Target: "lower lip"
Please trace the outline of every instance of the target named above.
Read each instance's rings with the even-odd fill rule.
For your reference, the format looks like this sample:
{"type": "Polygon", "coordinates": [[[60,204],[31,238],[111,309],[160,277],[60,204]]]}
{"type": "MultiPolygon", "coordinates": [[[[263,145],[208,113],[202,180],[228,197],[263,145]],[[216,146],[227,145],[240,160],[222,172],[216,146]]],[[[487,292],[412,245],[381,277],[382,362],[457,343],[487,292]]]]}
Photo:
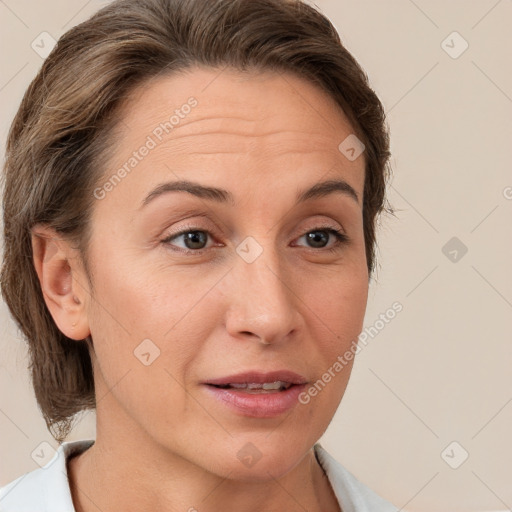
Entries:
{"type": "Polygon", "coordinates": [[[268,393],[248,393],[242,390],[218,388],[211,385],[205,385],[206,390],[216,399],[222,402],[239,414],[246,416],[257,418],[270,418],[278,416],[284,413],[293,407],[298,403],[298,396],[304,389],[306,384],[292,386],[286,390],[268,393]]]}

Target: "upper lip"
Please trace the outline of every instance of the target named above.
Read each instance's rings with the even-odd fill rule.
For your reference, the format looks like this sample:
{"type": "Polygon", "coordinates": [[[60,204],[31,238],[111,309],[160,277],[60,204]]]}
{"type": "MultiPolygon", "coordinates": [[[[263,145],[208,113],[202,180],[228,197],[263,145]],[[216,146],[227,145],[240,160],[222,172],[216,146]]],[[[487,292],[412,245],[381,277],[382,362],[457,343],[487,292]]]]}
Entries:
{"type": "Polygon", "coordinates": [[[269,372],[264,372],[255,370],[236,374],[234,375],[212,379],[205,381],[204,384],[217,385],[252,383],[270,383],[278,381],[294,384],[305,384],[308,380],[301,375],[289,370],[280,370],[269,372]]]}

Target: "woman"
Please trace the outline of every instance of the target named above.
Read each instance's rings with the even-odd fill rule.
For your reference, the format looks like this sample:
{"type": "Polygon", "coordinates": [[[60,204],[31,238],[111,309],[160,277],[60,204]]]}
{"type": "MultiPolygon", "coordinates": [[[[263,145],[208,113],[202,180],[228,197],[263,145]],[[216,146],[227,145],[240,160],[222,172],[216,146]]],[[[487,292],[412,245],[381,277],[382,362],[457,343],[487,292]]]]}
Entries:
{"type": "Polygon", "coordinates": [[[1,280],[3,296],[29,344],[34,390],[48,427],[59,444],[64,441],[76,412],[96,409],[97,439],[64,443],[46,467],[25,474],[1,490],[0,510],[9,511],[235,510],[384,511],[397,510],[355,478],[317,443],[333,417],[346,388],[353,360],[336,367],[337,358],[353,347],[362,327],[374,257],[376,219],[383,208],[390,145],[382,106],[358,64],[342,45],[333,25],[311,6],[295,0],[120,0],[112,3],[62,37],[26,93],[9,134],[4,181],[5,249],[1,280]]]}

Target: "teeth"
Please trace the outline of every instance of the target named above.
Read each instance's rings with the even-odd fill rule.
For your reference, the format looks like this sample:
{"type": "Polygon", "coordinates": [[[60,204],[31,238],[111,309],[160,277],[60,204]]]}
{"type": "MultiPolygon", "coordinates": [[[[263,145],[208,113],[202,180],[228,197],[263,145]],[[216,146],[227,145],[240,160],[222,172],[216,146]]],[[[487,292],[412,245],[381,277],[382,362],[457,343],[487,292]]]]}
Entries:
{"type": "Polygon", "coordinates": [[[292,385],[286,382],[280,381],[276,381],[269,383],[231,383],[227,386],[237,389],[244,389],[255,390],[259,389],[266,390],[278,390],[287,389],[292,385]]]}
{"type": "Polygon", "coordinates": [[[273,389],[274,390],[280,389],[282,387],[286,386],[286,383],[281,381],[275,381],[277,382],[269,383],[264,383],[262,387],[267,390],[273,389]]]}

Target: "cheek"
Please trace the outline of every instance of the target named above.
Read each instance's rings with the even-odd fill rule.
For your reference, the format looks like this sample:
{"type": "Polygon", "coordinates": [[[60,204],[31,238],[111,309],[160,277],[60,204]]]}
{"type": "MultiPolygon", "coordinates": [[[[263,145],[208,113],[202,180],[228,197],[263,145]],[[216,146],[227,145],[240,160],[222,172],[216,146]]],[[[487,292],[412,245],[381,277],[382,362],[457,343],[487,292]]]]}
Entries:
{"type": "Polygon", "coordinates": [[[361,331],[367,304],[368,292],[368,274],[365,265],[358,264],[336,268],[328,275],[324,275],[321,280],[312,278],[303,284],[307,289],[299,291],[316,314],[318,323],[322,324],[331,334],[331,339],[338,337],[338,343],[345,344],[347,336],[357,336],[361,331]]]}
{"type": "Polygon", "coordinates": [[[316,285],[314,294],[309,294],[308,303],[314,314],[309,317],[310,326],[317,325],[316,330],[312,334],[315,341],[318,356],[317,377],[320,381],[310,397],[312,406],[311,410],[318,414],[328,416],[334,413],[345,391],[353,365],[359,335],[362,331],[368,296],[368,275],[365,267],[360,266],[348,272],[341,271],[331,279],[329,284],[316,285]]]}
{"type": "Polygon", "coordinates": [[[210,310],[212,306],[205,293],[213,288],[218,278],[210,276],[199,276],[190,269],[178,271],[170,266],[157,269],[148,265],[135,264],[127,259],[111,258],[115,265],[107,263],[95,275],[95,291],[90,314],[90,324],[96,355],[106,382],[111,386],[128,371],[139,371],[141,367],[162,368],[157,378],[154,372],[146,372],[140,379],[172,379],[169,373],[177,379],[183,381],[187,368],[200,349],[200,345],[207,337],[216,316],[210,310]],[[167,369],[169,374],[162,374],[163,369],[167,369]]]}
{"type": "Polygon", "coordinates": [[[187,411],[194,410],[196,415],[200,413],[188,394],[184,392],[183,385],[192,362],[200,350],[200,345],[207,336],[208,328],[200,298],[204,293],[204,286],[185,286],[184,278],[178,275],[172,279],[154,275],[123,271],[122,265],[116,268],[105,268],[98,282],[91,318],[91,330],[95,346],[98,390],[100,396],[111,396],[121,408],[126,416],[130,417],[148,431],[179,427],[178,418],[184,418],[187,411]]]}

